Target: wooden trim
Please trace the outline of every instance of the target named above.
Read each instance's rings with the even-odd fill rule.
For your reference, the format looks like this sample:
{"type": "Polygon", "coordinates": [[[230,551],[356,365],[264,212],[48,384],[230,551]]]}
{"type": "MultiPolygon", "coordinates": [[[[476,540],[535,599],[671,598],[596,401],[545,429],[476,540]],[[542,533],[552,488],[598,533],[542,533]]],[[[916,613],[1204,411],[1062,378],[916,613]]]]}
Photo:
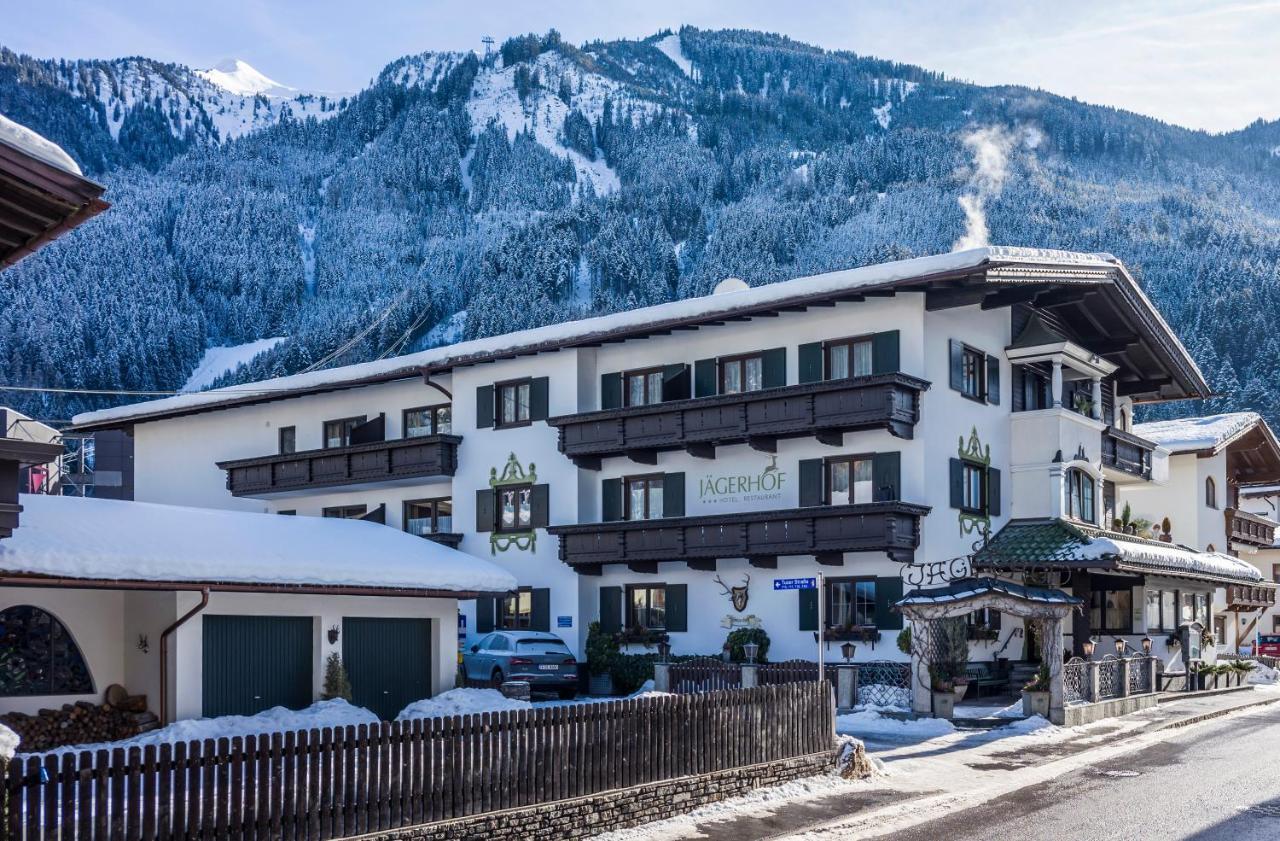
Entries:
{"type": "Polygon", "coordinates": [[[645,481],[645,514],[644,521],[662,519],[661,514],[656,517],[649,516],[651,509],[651,482],[656,479],[663,480],[665,497],[665,473],[655,472],[651,473],[630,475],[621,477],[622,498],[622,520],[632,520],[630,508],[630,495],[630,482],[645,481]]]}
{"type": "MultiPolygon", "coordinates": [[[[623,616],[622,629],[624,633],[631,628],[640,628],[647,631],[666,631],[667,623],[665,619],[667,608],[666,596],[667,582],[654,582],[652,583],[628,583],[623,586],[623,616]],[[662,589],[664,596],[664,621],[661,627],[633,624],[633,606],[631,597],[634,590],[657,590],[662,589]]],[[[646,600],[646,610],[652,611],[652,599],[649,595],[646,600]]]]}
{"type": "Polygon", "coordinates": [[[449,435],[434,435],[374,442],[337,448],[320,449],[218,462],[217,467],[227,472],[227,486],[233,496],[264,496],[289,492],[341,487],[407,479],[453,476],[457,465],[457,449],[462,437],[449,435]],[[316,465],[344,459],[345,470],[317,473],[316,465]],[[427,448],[423,453],[411,453],[420,448],[427,448]]]}
{"type": "MultiPolygon", "coordinates": [[[[533,483],[522,483],[497,486],[492,489],[494,496],[494,533],[525,533],[533,531],[535,527],[532,525],[533,515],[533,483]],[[509,527],[502,526],[502,495],[507,492],[527,491],[529,495],[529,511],[530,523],[521,524],[519,520],[519,505],[516,506],[516,524],[509,527]]],[[[518,495],[515,501],[519,501],[518,495]]]]}
{"type": "Polygon", "coordinates": [[[245,583],[218,581],[153,581],[122,579],[80,579],[24,573],[0,572],[0,586],[47,587],[69,589],[175,591],[199,591],[203,589],[220,592],[252,593],[259,592],[324,595],[416,596],[458,599],[463,600],[498,591],[477,590],[455,591],[426,588],[420,589],[412,588],[299,584],[245,583]]]}

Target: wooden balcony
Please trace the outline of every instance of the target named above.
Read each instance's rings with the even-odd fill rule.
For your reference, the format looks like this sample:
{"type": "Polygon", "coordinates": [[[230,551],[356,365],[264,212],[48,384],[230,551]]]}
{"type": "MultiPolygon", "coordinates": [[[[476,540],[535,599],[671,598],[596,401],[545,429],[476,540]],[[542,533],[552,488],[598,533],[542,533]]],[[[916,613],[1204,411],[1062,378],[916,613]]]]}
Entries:
{"type": "Polygon", "coordinates": [[[583,468],[599,469],[602,457],[627,456],[640,463],[655,464],[657,452],[684,449],[694,456],[714,459],[716,446],[746,443],[759,451],[774,452],[777,439],[813,436],[824,442],[839,445],[845,432],[884,428],[899,438],[910,439],[920,415],[919,395],[931,385],[926,381],[900,372],[803,384],[736,394],[678,400],[659,404],[581,413],[550,418],[549,423],[559,429],[559,450],[583,468]]]}
{"type": "Polygon", "coordinates": [[[460,545],[463,535],[459,533],[447,532],[434,532],[420,535],[425,539],[456,549],[460,545]]]}
{"type": "Polygon", "coordinates": [[[236,497],[257,497],[403,480],[453,476],[457,466],[457,448],[462,438],[452,435],[431,435],[402,439],[356,444],[348,446],[220,462],[217,466],[227,472],[227,489],[236,497]]]}
{"type": "Polygon", "coordinates": [[[1225,513],[1227,530],[1230,542],[1262,548],[1274,546],[1277,523],[1262,516],[1237,509],[1227,509],[1225,513]]]}
{"type": "Polygon", "coordinates": [[[1251,612],[1257,610],[1266,610],[1276,606],[1277,589],[1275,585],[1266,584],[1256,585],[1230,585],[1226,587],[1227,605],[1227,610],[1238,612],[1251,612]]]}
{"type": "Polygon", "coordinates": [[[1156,444],[1140,437],[1108,426],[1102,433],[1101,448],[1103,466],[1149,482],[1152,477],[1152,461],[1156,444]]]}
{"type": "Polygon", "coordinates": [[[548,530],[559,537],[559,558],[582,574],[600,574],[603,564],[625,564],[634,572],[656,572],[658,561],[686,561],[692,569],[713,570],[719,558],[747,558],[754,567],[776,568],[779,555],[812,555],[823,565],[841,565],[844,552],[884,552],[897,562],[911,561],[920,539],[920,521],[930,510],[927,506],[895,501],[806,508],[558,526],[548,530]]]}

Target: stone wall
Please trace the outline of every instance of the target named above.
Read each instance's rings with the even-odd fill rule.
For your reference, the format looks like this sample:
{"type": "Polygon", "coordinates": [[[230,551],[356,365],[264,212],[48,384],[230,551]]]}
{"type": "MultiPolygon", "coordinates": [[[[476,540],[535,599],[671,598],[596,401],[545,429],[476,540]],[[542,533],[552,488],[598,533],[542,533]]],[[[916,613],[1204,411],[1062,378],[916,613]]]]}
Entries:
{"type": "Polygon", "coordinates": [[[483,838],[487,841],[568,841],[592,836],[605,831],[630,827],[686,813],[704,805],[744,794],[750,791],[829,771],[834,767],[836,755],[833,751],[753,766],[647,784],[585,797],[490,813],[479,816],[416,826],[365,836],[376,841],[446,841],[483,838]]]}

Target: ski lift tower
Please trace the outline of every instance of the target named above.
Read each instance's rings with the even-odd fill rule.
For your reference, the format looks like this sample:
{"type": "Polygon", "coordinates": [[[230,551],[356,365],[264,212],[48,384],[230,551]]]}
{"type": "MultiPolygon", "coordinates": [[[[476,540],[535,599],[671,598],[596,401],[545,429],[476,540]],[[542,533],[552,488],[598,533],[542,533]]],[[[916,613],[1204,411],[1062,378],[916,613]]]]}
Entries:
{"type": "Polygon", "coordinates": [[[485,35],[481,40],[484,45],[485,49],[484,55],[486,60],[490,57],[492,51],[492,47],[496,40],[491,36],[485,35]]]}

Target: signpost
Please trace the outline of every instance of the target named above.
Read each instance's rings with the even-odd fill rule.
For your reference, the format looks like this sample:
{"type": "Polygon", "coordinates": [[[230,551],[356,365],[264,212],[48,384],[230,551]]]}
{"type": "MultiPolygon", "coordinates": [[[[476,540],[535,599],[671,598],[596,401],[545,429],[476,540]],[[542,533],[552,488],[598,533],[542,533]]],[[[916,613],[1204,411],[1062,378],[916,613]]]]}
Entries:
{"type": "Polygon", "coordinates": [[[818,677],[820,681],[825,679],[824,654],[825,609],[824,588],[824,576],[823,572],[818,572],[816,578],[784,578],[774,579],[772,588],[776,591],[817,589],[818,593],[817,598],[817,653],[818,677]]]}

